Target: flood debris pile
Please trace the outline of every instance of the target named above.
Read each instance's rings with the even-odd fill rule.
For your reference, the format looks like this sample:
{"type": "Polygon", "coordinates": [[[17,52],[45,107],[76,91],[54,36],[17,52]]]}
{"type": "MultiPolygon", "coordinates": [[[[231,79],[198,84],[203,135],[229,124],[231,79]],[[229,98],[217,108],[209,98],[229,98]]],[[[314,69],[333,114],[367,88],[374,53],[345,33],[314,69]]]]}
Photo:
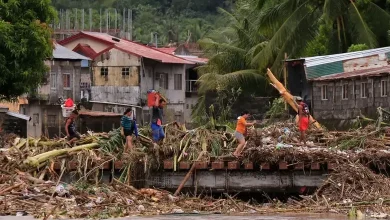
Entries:
{"type": "MultiPolygon", "coordinates": [[[[265,209],[261,206],[253,206],[239,201],[227,195],[222,199],[200,198],[191,198],[187,196],[174,197],[170,193],[153,189],[136,189],[128,185],[135,178],[130,170],[139,170],[137,164],[143,164],[141,172],[162,169],[163,160],[173,160],[176,164],[181,161],[201,161],[223,160],[235,150],[237,144],[231,131],[211,130],[204,127],[188,130],[176,123],[164,125],[166,138],[157,148],[150,138],[150,128],[140,128],[140,136],[131,152],[123,152],[123,140],[118,129],[108,133],[98,133],[88,132],[71,148],[67,147],[65,139],[23,139],[13,136],[1,137],[2,142],[0,158],[0,214],[29,213],[40,217],[44,215],[65,216],[73,218],[95,217],[101,218],[142,214],[146,215],[153,214],[192,212],[230,213],[241,212],[278,212],[292,208],[273,203],[274,210],[265,209]],[[119,178],[103,185],[99,172],[107,164],[122,160],[124,164],[119,178]],[[72,184],[67,185],[61,182],[64,173],[70,173],[72,177],[72,184]],[[69,169],[72,163],[76,164],[77,170],[69,169]]],[[[307,211],[311,209],[324,211],[334,209],[344,210],[348,207],[365,205],[386,207],[390,197],[390,183],[387,177],[375,173],[366,166],[370,164],[386,166],[390,155],[390,140],[387,136],[388,129],[369,126],[365,128],[346,132],[310,131],[308,135],[308,147],[299,142],[299,132],[294,121],[286,121],[261,128],[250,128],[248,132],[248,142],[244,152],[244,160],[256,163],[286,161],[290,163],[333,162],[338,165],[321,188],[312,196],[293,202],[292,206],[307,211]]]]}
{"type": "Polygon", "coordinates": [[[89,185],[82,183],[76,183],[70,185],[37,179],[25,173],[19,173],[17,176],[1,174],[0,183],[0,215],[33,215],[38,218],[51,216],[55,218],[63,217],[72,218],[105,218],[120,217],[132,215],[156,215],[174,213],[197,213],[201,212],[216,213],[242,212],[252,210],[250,206],[246,206],[245,203],[231,199],[193,198],[189,198],[185,196],[177,197],[172,196],[169,192],[152,189],[136,189],[132,186],[126,185],[117,180],[108,185],[89,185]]]}

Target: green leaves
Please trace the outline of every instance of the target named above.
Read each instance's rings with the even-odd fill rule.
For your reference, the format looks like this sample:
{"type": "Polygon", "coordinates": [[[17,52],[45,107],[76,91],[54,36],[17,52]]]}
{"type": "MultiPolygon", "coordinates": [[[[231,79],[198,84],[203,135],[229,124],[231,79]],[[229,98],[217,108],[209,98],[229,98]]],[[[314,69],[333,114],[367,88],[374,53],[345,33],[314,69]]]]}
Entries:
{"type": "Polygon", "coordinates": [[[44,64],[45,59],[51,58],[53,46],[51,39],[51,30],[47,25],[55,16],[54,9],[52,8],[50,0],[11,0],[7,2],[1,1],[0,4],[0,59],[0,99],[11,99],[28,92],[32,89],[37,88],[42,81],[44,73],[47,72],[47,68],[44,64]]]}

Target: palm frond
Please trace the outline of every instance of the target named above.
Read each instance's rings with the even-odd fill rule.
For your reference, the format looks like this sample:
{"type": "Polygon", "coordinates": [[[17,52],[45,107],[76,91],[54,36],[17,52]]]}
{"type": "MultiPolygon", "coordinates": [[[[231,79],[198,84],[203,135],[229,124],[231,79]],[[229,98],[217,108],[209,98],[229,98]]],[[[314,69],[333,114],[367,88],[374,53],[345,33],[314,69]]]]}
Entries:
{"type": "Polygon", "coordinates": [[[370,48],[374,48],[376,47],[378,43],[376,39],[375,35],[372,31],[368,26],[362,15],[357,7],[353,1],[351,1],[349,12],[351,18],[350,21],[354,29],[354,31],[353,31],[356,41],[356,43],[360,43],[365,44],[370,48]]]}
{"type": "MultiPolygon", "coordinates": [[[[252,60],[252,65],[256,66],[260,69],[264,69],[268,64],[275,62],[280,62],[280,60],[275,61],[275,57],[276,57],[279,51],[284,45],[286,43],[286,39],[293,35],[298,26],[310,15],[313,13],[313,9],[311,9],[305,4],[310,1],[306,1],[306,2],[300,5],[284,22],[277,31],[269,42],[264,49],[259,52],[252,60]]],[[[307,27],[308,31],[309,29],[311,28],[307,27]]],[[[287,51],[282,51],[283,53],[287,51]]],[[[299,45],[302,46],[304,45],[299,45]]]]}

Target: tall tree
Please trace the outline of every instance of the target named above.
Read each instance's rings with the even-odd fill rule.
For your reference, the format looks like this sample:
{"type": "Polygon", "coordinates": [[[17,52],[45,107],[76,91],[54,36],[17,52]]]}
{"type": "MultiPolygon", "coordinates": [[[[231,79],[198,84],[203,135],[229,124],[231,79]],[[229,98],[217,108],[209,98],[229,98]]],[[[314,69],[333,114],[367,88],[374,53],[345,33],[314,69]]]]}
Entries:
{"type": "Polygon", "coordinates": [[[256,65],[260,68],[270,65],[276,70],[282,66],[285,51],[292,56],[298,56],[304,51],[308,43],[314,40],[320,31],[322,25],[334,27],[329,33],[329,38],[333,40],[329,46],[333,46],[337,49],[329,52],[346,52],[348,48],[351,44],[365,44],[370,48],[374,48],[386,45],[386,32],[390,27],[390,15],[383,9],[376,4],[374,0],[290,0],[276,1],[270,6],[267,7],[261,3],[267,0],[260,0],[256,9],[259,13],[257,23],[260,28],[259,31],[272,33],[272,37],[266,47],[255,55],[252,60],[252,64],[256,65]]]}
{"type": "Polygon", "coordinates": [[[48,25],[55,16],[55,12],[50,0],[10,0],[8,1],[0,0],[0,93],[0,99],[11,99],[23,94],[38,86],[42,82],[44,74],[47,72],[47,68],[44,64],[44,60],[52,56],[53,44],[51,40],[51,30],[48,25]]]}

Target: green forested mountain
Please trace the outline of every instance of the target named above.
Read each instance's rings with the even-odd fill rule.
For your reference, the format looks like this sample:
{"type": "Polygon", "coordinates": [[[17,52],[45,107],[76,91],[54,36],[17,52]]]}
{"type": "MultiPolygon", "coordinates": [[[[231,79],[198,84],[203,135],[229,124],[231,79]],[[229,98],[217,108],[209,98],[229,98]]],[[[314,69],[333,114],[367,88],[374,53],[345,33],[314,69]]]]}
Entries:
{"type": "Polygon", "coordinates": [[[133,39],[146,43],[150,42],[152,32],[157,32],[159,37],[159,43],[164,44],[171,42],[179,42],[188,41],[195,42],[204,37],[206,33],[224,24],[217,11],[219,7],[229,9],[233,6],[235,0],[51,0],[56,9],[72,9],[76,8],[81,9],[86,9],[91,8],[95,10],[94,20],[95,24],[99,22],[97,18],[100,10],[113,9],[117,9],[120,11],[123,9],[133,9],[133,39]]]}

